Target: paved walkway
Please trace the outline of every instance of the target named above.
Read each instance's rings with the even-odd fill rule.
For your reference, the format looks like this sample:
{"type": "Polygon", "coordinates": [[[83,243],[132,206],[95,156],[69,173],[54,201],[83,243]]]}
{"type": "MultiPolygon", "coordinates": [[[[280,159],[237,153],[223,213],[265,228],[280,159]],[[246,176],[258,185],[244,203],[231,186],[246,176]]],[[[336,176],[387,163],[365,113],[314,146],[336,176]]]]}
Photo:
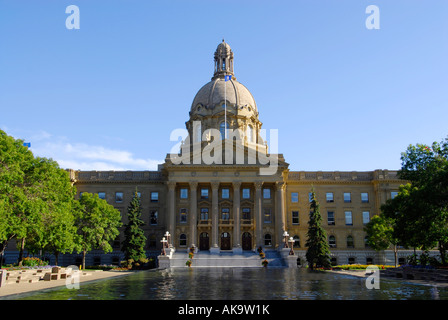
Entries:
{"type": "MultiPolygon", "coordinates": [[[[66,279],[60,279],[58,280],[45,281],[41,280],[35,283],[28,283],[24,282],[15,284],[8,284],[0,288],[0,300],[5,297],[9,299],[14,297],[10,295],[20,294],[34,291],[38,291],[46,289],[60,287],[60,286],[65,287],[66,283],[66,279]]],[[[135,271],[103,271],[85,270],[89,273],[80,277],[80,286],[84,282],[115,277],[123,276],[132,274],[135,271]]]]}

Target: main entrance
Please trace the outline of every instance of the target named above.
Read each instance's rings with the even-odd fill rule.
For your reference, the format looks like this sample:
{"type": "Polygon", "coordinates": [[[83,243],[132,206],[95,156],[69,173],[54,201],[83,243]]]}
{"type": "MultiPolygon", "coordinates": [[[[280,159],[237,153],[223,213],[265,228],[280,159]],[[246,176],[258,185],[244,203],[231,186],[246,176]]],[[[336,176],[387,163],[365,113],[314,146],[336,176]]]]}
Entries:
{"type": "Polygon", "coordinates": [[[199,249],[200,250],[209,250],[209,237],[208,233],[204,232],[200,234],[199,249]]]}
{"type": "Polygon", "coordinates": [[[229,250],[231,249],[230,240],[230,234],[227,232],[223,232],[221,236],[221,250],[229,250]]]}
{"type": "Polygon", "coordinates": [[[252,248],[252,243],[251,234],[248,232],[244,232],[242,235],[242,249],[245,250],[251,250],[252,248]]]}

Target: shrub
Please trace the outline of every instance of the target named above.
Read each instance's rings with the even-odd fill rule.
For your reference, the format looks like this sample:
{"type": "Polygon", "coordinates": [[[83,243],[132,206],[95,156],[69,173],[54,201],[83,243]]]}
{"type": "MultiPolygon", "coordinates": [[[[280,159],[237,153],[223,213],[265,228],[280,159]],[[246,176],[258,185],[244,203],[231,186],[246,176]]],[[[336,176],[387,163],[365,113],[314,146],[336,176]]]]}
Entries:
{"type": "Polygon", "coordinates": [[[48,262],[42,260],[36,257],[25,257],[22,262],[22,266],[34,267],[37,266],[44,266],[48,265],[48,262]]]}

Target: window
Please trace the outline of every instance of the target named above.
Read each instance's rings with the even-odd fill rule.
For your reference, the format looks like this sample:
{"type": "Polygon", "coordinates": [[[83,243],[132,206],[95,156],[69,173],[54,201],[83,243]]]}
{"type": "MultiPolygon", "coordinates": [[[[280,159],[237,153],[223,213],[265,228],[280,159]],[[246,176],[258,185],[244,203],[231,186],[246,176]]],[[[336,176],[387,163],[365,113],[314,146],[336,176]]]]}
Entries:
{"type": "Polygon", "coordinates": [[[185,234],[181,234],[179,238],[179,246],[182,247],[186,247],[187,245],[187,236],[185,234]]]}
{"type": "Polygon", "coordinates": [[[158,219],[158,211],[154,210],[153,209],[150,213],[150,225],[157,225],[158,219]]]}
{"type": "Polygon", "coordinates": [[[248,142],[253,142],[253,127],[250,125],[248,125],[247,128],[247,138],[248,142]]]}
{"type": "Polygon", "coordinates": [[[250,199],[250,189],[248,188],[243,188],[242,191],[242,195],[243,199],[250,199]]]}
{"type": "Polygon", "coordinates": [[[369,201],[369,197],[368,193],[361,193],[361,202],[364,203],[368,203],[369,201]]]}
{"type": "Polygon", "coordinates": [[[228,188],[224,188],[221,190],[222,194],[222,199],[229,199],[229,190],[228,188]]]}
{"type": "Polygon", "coordinates": [[[366,264],[369,265],[373,264],[373,258],[371,257],[366,257],[366,264]]]}
{"type": "Polygon", "coordinates": [[[327,192],[326,195],[326,202],[334,202],[334,197],[332,192],[327,192]]]}
{"type": "Polygon", "coordinates": [[[291,202],[293,203],[297,203],[298,201],[298,193],[296,192],[291,192],[291,202]]]}
{"type": "Polygon", "coordinates": [[[311,203],[313,200],[313,194],[311,191],[309,194],[309,202],[311,203]]]}
{"type": "Polygon", "coordinates": [[[187,199],[188,197],[188,189],[186,188],[181,188],[180,191],[180,198],[183,199],[187,199]]]}
{"type": "Polygon", "coordinates": [[[149,237],[148,247],[151,248],[156,248],[157,243],[156,239],[156,235],[155,234],[151,234],[149,237]]]}
{"type": "Polygon", "coordinates": [[[269,208],[265,208],[264,211],[264,223],[271,223],[271,209],[269,208]]]}
{"type": "Polygon", "coordinates": [[[242,211],[242,219],[245,220],[250,220],[251,218],[251,212],[250,208],[243,208],[242,211]]]}
{"type": "Polygon", "coordinates": [[[354,244],[353,237],[349,235],[346,240],[347,240],[347,248],[354,248],[354,244]]]}
{"type": "Polygon", "coordinates": [[[356,261],[355,257],[349,257],[348,260],[348,264],[354,264],[356,261]]]}
{"type": "Polygon", "coordinates": [[[364,242],[365,248],[370,248],[369,241],[369,239],[367,235],[364,239],[364,242]]]}
{"type": "Polygon", "coordinates": [[[348,225],[353,225],[352,216],[352,212],[350,211],[345,211],[345,224],[348,225]]]}
{"type": "Polygon", "coordinates": [[[229,129],[229,123],[221,122],[220,125],[220,129],[219,129],[221,134],[221,138],[223,139],[228,136],[226,135],[225,134],[225,126],[226,124],[226,129],[229,129]]]}
{"type": "Polygon", "coordinates": [[[106,193],[104,192],[99,192],[98,195],[99,198],[102,199],[106,199],[106,193]]]}
{"type": "Polygon", "coordinates": [[[328,211],[327,214],[327,219],[328,225],[335,225],[335,219],[334,212],[332,211],[328,211]]]}
{"type": "Polygon", "coordinates": [[[299,223],[299,212],[297,211],[292,211],[292,224],[298,225],[299,223]]]}
{"type": "Polygon", "coordinates": [[[368,211],[364,211],[363,213],[362,211],[363,223],[364,224],[366,224],[370,222],[370,212],[368,211]]]}
{"type": "Polygon", "coordinates": [[[123,192],[116,192],[115,195],[115,202],[118,203],[122,203],[123,201],[123,192]]]}
{"type": "Polygon", "coordinates": [[[140,200],[141,198],[141,192],[137,192],[137,195],[140,200]]]}
{"type": "Polygon", "coordinates": [[[208,208],[201,208],[201,220],[208,220],[208,212],[209,212],[208,208]]]}
{"type": "Polygon", "coordinates": [[[391,199],[394,199],[398,194],[398,192],[391,192],[391,199]]]}
{"type": "Polygon", "coordinates": [[[230,209],[228,208],[222,208],[221,211],[222,220],[229,220],[230,218],[230,209]]]}
{"type": "Polygon", "coordinates": [[[267,246],[272,246],[272,236],[269,234],[265,234],[264,239],[264,245],[267,246]]]}
{"type": "Polygon", "coordinates": [[[187,209],[185,208],[181,208],[180,211],[180,223],[187,223],[187,209]]]}
{"type": "Polygon", "coordinates": [[[332,248],[336,248],[336,241],[335,236],[331,235],[330,237],[329,235],[329,247],[332,248]]]}
{"type": "Polygon", "coordinates": [[[336,257],[332,257],[330,260],[330,264],[333,266],[337,266],[337,258],[336,257]]]}
{"type": "Polygon", "coordinates": [[[344,202],[349,203],[351,202],[351,193],[344,193],[344,202]]]}
{"type": "Polygon", "coordinates": [[[158,202],[158,198],[159,194],[158,192],[151,192],[151,195],[150,196],[151,202],[158,202]]]}
{"type": "Polygon", "coordinates": [[[263,198],[266,199],[270,199],[271,197],[271,189],[267,188],[264,188],[263,191],[263,198]]]}
{"type": "Polygon", "coordinates": [[[293,248],[300,248],[300,239],[298,235],[294,235],[293,238],[294,241],[293,248]]]}
{"type": "MultiPolygon", "coordinates": [[[[195,129],[196,138],[195,142],[200,142],[202,139],[202,133],[201,124],[200,124],[196,126],[195,129]]],[[[200,107],[198,107],[198,112],[200,109],[200,107]]]]}
{"type": "Polygon", "coordinates": [[[80,192],[79,195],[79,199],[83,198],[82,197],[83,192],[80,192]]]}
{"type": "Polygon", "coordinates": [[[201,199],[208,199],[209,194],[209,190],[206,188],[202,188],[201,191],[201,199]]]}

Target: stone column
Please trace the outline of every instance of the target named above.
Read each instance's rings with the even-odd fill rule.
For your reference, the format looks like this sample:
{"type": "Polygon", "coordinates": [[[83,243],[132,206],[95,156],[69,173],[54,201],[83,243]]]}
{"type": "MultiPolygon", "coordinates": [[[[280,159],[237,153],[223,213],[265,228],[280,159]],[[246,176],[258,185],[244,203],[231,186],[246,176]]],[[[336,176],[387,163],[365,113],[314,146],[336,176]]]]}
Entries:
{"type": "Polygon", "coordinates": [[[176,182],[174,181],[169,181],[167,182],[168,190],[168,217],[167,222],[168,230],[171,235],[171,239],[170,240],[172,245],[174,243],[176,238],[175,231],[176,224],[175,213],[175,192],[176,182]]]}
{"type": "Polygon", "coordinates": [[[241,242],[240,244],[241,239],[241,235],[240,224],[241,221],[240,216],[240,193],[241,181],[237,181],[233,182],[233,189],[234,193],[233,198],[233,215],[234,221],[233,228],[233,252],[236,253],[242,253],[241,242]]]}
{"type": "Polygon", "coordinates": [[[258,181],[254,183],[255,187],[255,209],[254,215],[255,221],[255,229],[256,243],[257,249],[259,246],[263,246],[262,222],[262,193],[261,191],[263,182],[259,181],[258,181]]]}
{"type": "Polygon", "coordinates": [[[218,240],[218,226],[219,220],[218,203],[219,181],[213,181],[211,182],[212,192],[212,245],[210,249],[211,254],[212,253],[219,253],[220,249],[218,245],[219,241],[218,240]]]}
{"type": "Polygon", "coordinates": [[[198,182],[196,181],[192,181],[189,183],[190,189],[190,209],[189,214],[190,236],[190,241],[191,247],[197,247],[197,194],[197,190],[198,182]]]}
{"type": "Polygon", "coordinates": [[[282,180],[281,182],[276,182],[276,217],[275,215],[276,233],[277,234],[276,239],[277,245],[280,250],[283,248],[283,233],[286,229],[286,225],[285,220],[286,222],[285,209],[285,184],[282,180]]]}

